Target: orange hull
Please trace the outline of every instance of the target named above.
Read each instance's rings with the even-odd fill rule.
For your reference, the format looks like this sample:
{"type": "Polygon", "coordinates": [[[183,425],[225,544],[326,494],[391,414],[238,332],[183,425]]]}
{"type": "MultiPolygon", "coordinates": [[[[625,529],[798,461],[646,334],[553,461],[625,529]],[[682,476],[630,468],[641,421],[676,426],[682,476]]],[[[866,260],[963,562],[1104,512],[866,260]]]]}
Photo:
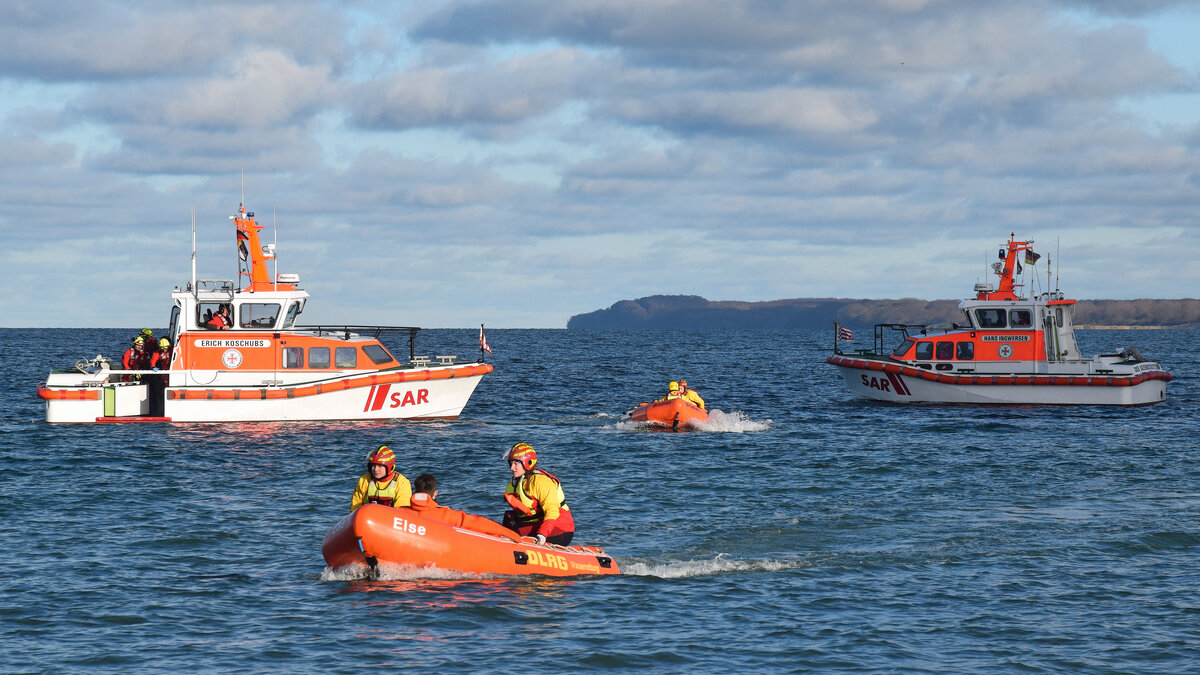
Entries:
{"type": "Polygon", "coordinates": [[[673,399],[665,401],[658,401],[642,404],[627,413],[624,419],[629,421],[646,422],[665,427],[676,429],[693,420],[701,423],[707,421],[708,416],[705,410],[683,399],[673,399]]]}
{"type": "Polygon", "coordinates": [[[413,509],[367,504],[347,515],[326,533],[322,546],[322,553],[328,565],[335,569],[355,563],[368,564],[384,562],[481,574],[571,576],[588,574],[599,575],[619,574],[618,564],[597,547],[538,545],[527,538],[520,542],[455,527],[440,521],[426,518],[413,509]]]}

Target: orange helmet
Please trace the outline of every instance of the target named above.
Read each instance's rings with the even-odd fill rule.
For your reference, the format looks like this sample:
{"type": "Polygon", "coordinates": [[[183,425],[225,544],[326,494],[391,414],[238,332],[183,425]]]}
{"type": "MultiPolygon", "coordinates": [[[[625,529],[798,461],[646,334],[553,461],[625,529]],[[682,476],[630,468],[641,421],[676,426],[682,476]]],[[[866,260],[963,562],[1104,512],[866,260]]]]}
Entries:
{"type": "Polygon", "coordinates": [[[387,473],[382,480],[389,480],[394,472],[396,462],[394,453],[385,445],[381,446],[369,454],[367,460],[368,472],[371,466],[377,464],[385,467],[387,473]]]}
{"type": "Polygon", "coordinates": [[[508,462],[519,461],[526,471],[532,469],[537,461],[536,450],[528,443],[521,442],[514,445],[507,455],[508,462]]]}

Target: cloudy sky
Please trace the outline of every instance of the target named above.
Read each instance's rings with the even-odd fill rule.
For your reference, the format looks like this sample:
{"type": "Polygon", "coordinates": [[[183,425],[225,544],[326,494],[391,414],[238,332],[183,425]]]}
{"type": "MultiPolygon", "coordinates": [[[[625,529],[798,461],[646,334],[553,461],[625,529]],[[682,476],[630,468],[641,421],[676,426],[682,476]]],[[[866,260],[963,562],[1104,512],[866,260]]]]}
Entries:
{"type": "Polygon", "coordinates": [[[276,211],[281,272],[298,272],[312,296],[305,320],[447,327],[562,327],[571,315],[651,294],[696,294],[715,300],[767,300],[792,297],[953,298],[966,296],[1011,231],[1053,259],[1063,290],[1078,298],[1199,297],[1200,280],[1200,8],[1167,0],[760,0],[202,1],[0,0],[0,256],[0,326],[165,326],[171,288],[190,279],[190,208],[197,208],[199,277],[232,278],[237,270],[231,216],[245,191],[246,205],[269,224],[276,211]]]}

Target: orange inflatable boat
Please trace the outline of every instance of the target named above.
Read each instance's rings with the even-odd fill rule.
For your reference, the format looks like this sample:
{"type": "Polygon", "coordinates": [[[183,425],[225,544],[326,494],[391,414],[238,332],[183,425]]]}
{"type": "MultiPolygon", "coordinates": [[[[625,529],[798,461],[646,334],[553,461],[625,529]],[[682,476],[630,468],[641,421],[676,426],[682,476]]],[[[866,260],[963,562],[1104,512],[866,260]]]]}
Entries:
{"type": "Polygon", "coordinates": [[[682,398],[671,399],[671,400],[643,403],[626,413],[621,420],[625,421],[644,422],[676,430],[687,425],[693,421],[700,423],[707,421],[708,415],[705,409],[701,408],[682,398]]]}
{"type": "Polygon", "coordinates": [[[324,537],[322,551],[326,564],[335,569],[357,562],[373,566],[380,561],[426,568],[438,568],[478,574],[572,576],[579,575],[619,575],[618,564],[599,547],[539,545],[531,538],[523,538],[513,533],[486,533],[458,527],[424,516],[419,511],[406,507],[394,508],[376,504],[366,504],[344,517],[324,537]]]}

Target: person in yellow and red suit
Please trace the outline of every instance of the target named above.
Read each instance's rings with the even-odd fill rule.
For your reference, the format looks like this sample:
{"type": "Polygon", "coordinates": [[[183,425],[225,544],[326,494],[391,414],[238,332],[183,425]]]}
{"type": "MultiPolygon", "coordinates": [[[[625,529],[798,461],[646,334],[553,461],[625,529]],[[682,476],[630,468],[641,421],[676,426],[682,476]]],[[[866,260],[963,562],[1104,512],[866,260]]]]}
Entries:
{"type": "Polygon", "coordinates": [[[420,475],[414,480],[410,508],[420,513],[423,517],[444,522],[452,526],[490,535],[502,537],[515,541],[520,541],[520,537],[511,530],[487,518],[439,505],[436,501],[438,495],[437,480],[434,475],[426,473],[420,475]]]}
{"type": "Polygon", "coordinates": [[[575,527],[571,511],[565,503],[565,496],[558,478],[539,468],[535,468],[537,456],[532,446],[527,443],[516,443],[507,455],[513,478],[506,486],[504,497],[512,509],[504,514],[504,525],[524,536],[534,536],[539,544],[548,543],[567,546],[573,537],[575,527]]]}
{"type": "Polygon", "coordinates": [[[703,399],[694,391],[688,388],[686,380],[680,380],[678,383],[679,393],[681,397],[702,409],[705,409],[705,404],[703,399]]]}
{"type": "Polygon", "coordinates": [[[351,512],[366,503],[375,503],[394,507],[409,506],[412,493],[411,485],[406,477],[395,471],[395,455],[385,444],[368,455],[367,462],[368,472],[359,477],[352,499],[351,512]]]}
{"type": "Polygon", "coordinates": [[[150,362],[150,368],[156,370],[165,370],[169,369],[172,354],[170,341],[165,337],[158,340],[158,349],[151,355],[150,362]]]}
{"type": "Polygon", "coordinates": [[[673,381],[668,384],[668,394],[655,402],[673,400],[681,397],[679,386],[679,383],[673,381]]]}
{"type": "MultiPolygon", "coordinates": [[[[148,370],[150,367],[150,354],[146,351],[144,338],[139,335],[133,339],[133,344],[124,354],[122,360],[122,368],[126,370],[148,370]]],[[[141,380],[141,375],[126,375],[122,377],[123,381],[141,380]]]]}

